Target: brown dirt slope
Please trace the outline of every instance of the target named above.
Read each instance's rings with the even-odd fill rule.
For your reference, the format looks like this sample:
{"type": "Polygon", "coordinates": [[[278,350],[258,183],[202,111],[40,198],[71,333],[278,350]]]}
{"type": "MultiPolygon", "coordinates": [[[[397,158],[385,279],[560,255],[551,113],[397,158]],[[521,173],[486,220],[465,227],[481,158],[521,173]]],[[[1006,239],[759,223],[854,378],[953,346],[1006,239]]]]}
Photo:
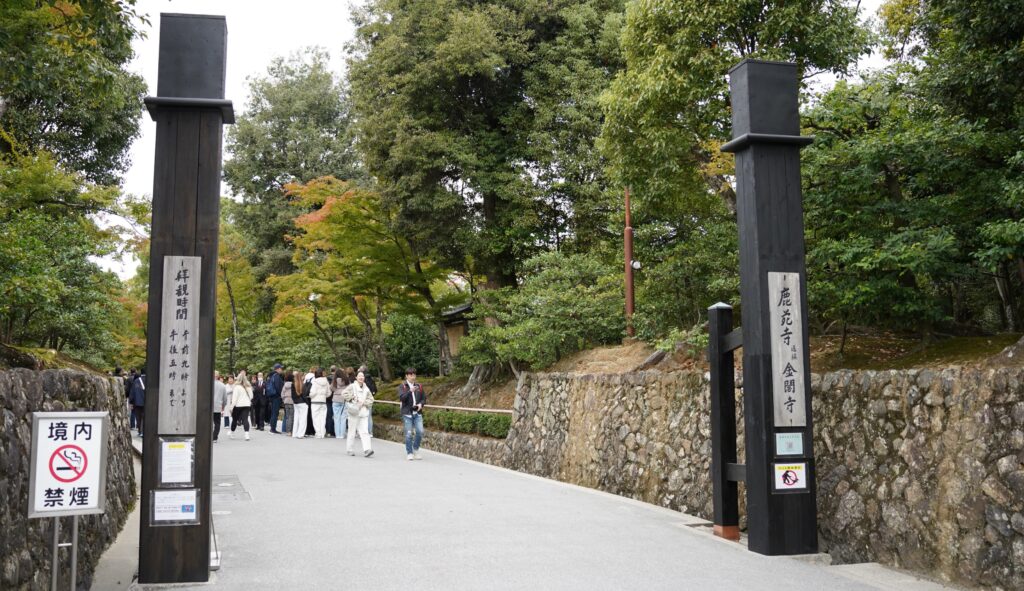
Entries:
{"type": "MultiPolygon", "coordinates": [[[[811,338],[811,363],[813,372],[825,372],[840,369],[904,369],[918,367],[942,367],[954,365],[1024,365],[1024,338],[1019,334],[946,338],[924,345],[919,339],[889,335],[855,335],[850,337],[843,356],[838,355],[838,337],[825,336],[811,338]]],[[[707,365],[702,352],[694,352],[684,345],[662,355],[647,343],[628,342],[622,345],[601,347],[575,353],[559,361],[544,371],[550,372],[583,373],[624,373],[640,369],[656,369],[662,371],[706,369],[707,365]]],[[[515,395],[515,379],[509,379],[485,387],[480,397],[458,404],[476,408],[512,408],[515,395]]],[[[465,379],[427,378],[422,380],[428,390],[431,404],[446,405],[449,396],[463,384],[465,379]]],[[[394,397],[386,393],[394,390],[398,382],[385,386],[383,396],[389,399],[394,397]]],[[[739,351],[736,358],[736,368],[741,368],[741,355],[739,351]]]]}

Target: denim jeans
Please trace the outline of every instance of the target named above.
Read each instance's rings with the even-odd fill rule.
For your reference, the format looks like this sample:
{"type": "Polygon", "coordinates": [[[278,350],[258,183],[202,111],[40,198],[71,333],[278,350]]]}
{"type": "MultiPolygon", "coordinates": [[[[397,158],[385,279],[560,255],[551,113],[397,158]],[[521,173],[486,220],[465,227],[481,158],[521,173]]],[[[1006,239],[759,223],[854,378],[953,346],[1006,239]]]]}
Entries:
{"type": "Polygon", "coordinates": [[[270,414],[269,419],[270,428],[271,432],[277,432],[277,428],[279,413],[282,404],[282,400],[280,396],[274,396],[269,398],[270,414]]]}
{"type": "Polygon", "coordinates": [[[416,414],[412,416],[402,416],[405,434],[405,445],[407,454],[411,454],[419,450],[423,434],[423,418],[421,414],[416,414]],[[415,429],[415,439],[413,436],[415,429]]]}
{"type": "Polygon", "coordinates": [[[348,417],[346,404],[343,402],[332,402],[332,406],[334,426],[335,437],[339,439],[346,439],[347,433],[347,421],[348,417]]]}
{"type": "Polygon", "coordinates": [[[288,435],[292,434],[293,425],[294,405],[292,404],[284,404],[285,411],[285,415],[283,421],[282,432],[288,435]]]}

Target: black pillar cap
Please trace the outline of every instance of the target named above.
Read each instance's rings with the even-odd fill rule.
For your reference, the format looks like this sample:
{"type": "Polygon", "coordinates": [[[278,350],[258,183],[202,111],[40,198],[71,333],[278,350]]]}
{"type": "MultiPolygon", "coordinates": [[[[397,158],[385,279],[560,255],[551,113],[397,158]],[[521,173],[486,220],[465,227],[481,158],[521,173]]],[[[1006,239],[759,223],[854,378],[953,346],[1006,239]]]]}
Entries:
{"type": "Polygon", "coordinates": [[[145,97],[145,104],[154,120],[162,108],[214,108],[220,110],[225,123],[235,123],[232,101],[225,99],[226,74],[227,32],[225,16],[211,15],[161,13],[157,97],[145,97]]]}
{"type": "Polygon", "coordinates": [[[806,145],[813,141],[813,137],[800,137],[799,96],[799,85],[798,68],[794,63],[745,59],[729,71],[731,96],[733,139],[721,147],[722,152],[737,152],[752,143],[768,143],[806,145]]]}
{"type": "Polygon", "coordinates": [[[224,16],[162,13],[160,22],[159,65],[157,96],[161,97],[225,99],[227,36],[226,20],[224,16]]]}
{"type": "Polygon", "coordinates": [[[733,138],[737,138],[747,133],[758,134],[800,136],[799,105],[799,78],[796,64],[790,63],[745,59],[729,71],[732,111],[733,138]]]}

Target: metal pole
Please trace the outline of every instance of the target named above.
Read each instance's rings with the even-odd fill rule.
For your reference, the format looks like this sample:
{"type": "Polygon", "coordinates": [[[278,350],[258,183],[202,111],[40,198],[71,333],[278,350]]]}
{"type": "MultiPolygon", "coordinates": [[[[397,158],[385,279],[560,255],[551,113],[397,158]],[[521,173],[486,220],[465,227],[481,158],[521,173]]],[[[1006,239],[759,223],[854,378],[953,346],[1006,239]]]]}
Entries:
{"type": "Polygon", "coordinates": [[[79,527],[79,515],[75,514],[73,517],[72,531],[71,554],[70,566],[71,568],[71,579],[70,587],[71,591],[75,591],[77,584],[77,555],[79,527]]]}
{"type": "Polygon", "coordinates": [[[51,591],[57,591],[58,569],[59,534],[60,528],[60,524],[59,517],[53,517],[53,524],[52,556],[51,561],[51,591]]]}
{"type": "Polygon", "coordinates": [[[626,301],[625,305],[626,327],[626,335],[632,339],[635,335],[635,330],[633,325],[634,305],[633,249],[633,230],[631,222],[630,189],[626,186],[625,193],[625,224],[624,237],[625,259],[625,283],[626,301]]]}

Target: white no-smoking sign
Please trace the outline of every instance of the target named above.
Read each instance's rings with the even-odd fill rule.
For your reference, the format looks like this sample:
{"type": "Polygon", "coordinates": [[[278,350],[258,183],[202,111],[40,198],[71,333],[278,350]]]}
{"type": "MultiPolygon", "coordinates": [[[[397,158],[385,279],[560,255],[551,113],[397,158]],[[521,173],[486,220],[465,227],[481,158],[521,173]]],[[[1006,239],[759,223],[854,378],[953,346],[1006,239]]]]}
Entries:
{"type": "Polygon", "coordinates": [[[33,432],[28,517],[45,517],[102,513],[105,507],[106,460],[108,429],[108,412],[38,412],[33,414],[33,432]]]}

